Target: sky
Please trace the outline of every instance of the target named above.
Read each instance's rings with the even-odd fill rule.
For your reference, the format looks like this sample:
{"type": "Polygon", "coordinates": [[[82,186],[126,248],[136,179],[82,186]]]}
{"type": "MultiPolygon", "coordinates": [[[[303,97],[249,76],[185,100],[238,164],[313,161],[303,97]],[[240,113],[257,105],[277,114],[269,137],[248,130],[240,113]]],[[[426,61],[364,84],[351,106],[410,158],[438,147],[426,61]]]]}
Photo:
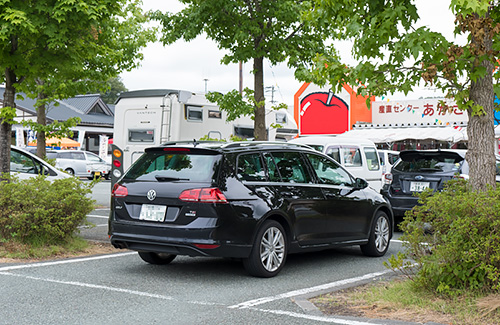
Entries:
{"type": "MultiPolygon", "coordinates": [[[[150,44],[142,51],[144,58],[139,67],[129,72],[124,72],[120,75],[125,86],[130,90],[155,89],[177,89],[200,93],[207,91],[216,91],[224,93],[239,88],[239,64],[222,65],[220,62],[225,52],[218,49],[216,43],[201,35],[191,42],[178,41],[171,45],[165,46],[158,42],[150,44]]],[[[285,63],[274,66],[265,61],[264,66],[264,81],[266,89],[266,101],[270,101],[273,95],[275,101],[289,105],[293,105],[293,97],[303,83],[294,78],[294,71],[288,68],[285,63]],[[270,90],[274,85],[274,95],[270,90]]],[[[449,40],[453,40],[454,17],[448,7],[449,1],[437,0],[415,0],[421,19],[421,25],[425,25],[436,31],[443,33],[449,40]]],[[[176,12],[183,8],[183,4],[175,0],[143,0],[143,9],[176,12]]],[[[387,96],[394,100],[415,99],[423,97],[429,97],[442,96],[441,92],[431,88],[420,87],[406,96],[401,93],[387,96]]],[[[243,65],[243,87],[253,88],[253,76],[250,72],[253,64],[249,62],[243,65]]],[[[344,42],[341,47],[341,54],[346,63],[354,63],[350,57],[350,45],[344,42]]]]}

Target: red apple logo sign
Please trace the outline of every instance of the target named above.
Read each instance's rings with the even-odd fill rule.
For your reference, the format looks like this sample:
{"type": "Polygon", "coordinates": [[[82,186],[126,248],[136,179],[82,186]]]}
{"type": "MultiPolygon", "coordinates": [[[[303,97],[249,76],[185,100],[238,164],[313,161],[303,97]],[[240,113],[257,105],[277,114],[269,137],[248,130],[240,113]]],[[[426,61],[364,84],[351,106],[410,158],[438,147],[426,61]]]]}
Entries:
{"type": "Polygon", "coordinates": [[[348,130],[349,116],[349,107],[342,99],[334,95],[331,89],[329,92],[315,92],[309,94],[302,99],[300,103],[300,132],[302,135],[315,134],[340,134],[348,130]]]}

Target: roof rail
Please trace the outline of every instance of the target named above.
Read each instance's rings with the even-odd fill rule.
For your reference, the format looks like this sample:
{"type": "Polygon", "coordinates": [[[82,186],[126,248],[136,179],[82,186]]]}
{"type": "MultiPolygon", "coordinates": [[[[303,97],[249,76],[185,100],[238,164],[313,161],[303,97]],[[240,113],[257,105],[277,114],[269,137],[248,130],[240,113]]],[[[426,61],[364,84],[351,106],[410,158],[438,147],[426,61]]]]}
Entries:
{"type": "Polygon", "coordinates": [[[207,140],[198,140],[195,139],[191,140],[171,141],[165,142],[160,144],[160,146],[180,145],[187,144],[192,144],[195,146],[199,145],[200,144],[210,144],[217,143],[222,144],[226,143],[225,141],[207,140]]]}
{"type": "Polygon", "coordinates": [[[297,143],[292,143],[280,141],[240,141],[236,142],[232,142],[228,143],[225,145],[223,145],[223,148],[230,148],[243,147],[258,146],[273,145],[277,145],[289,147],[298,147],[307,148],[311,149],[311,147],[305,144],[297,143]]]}

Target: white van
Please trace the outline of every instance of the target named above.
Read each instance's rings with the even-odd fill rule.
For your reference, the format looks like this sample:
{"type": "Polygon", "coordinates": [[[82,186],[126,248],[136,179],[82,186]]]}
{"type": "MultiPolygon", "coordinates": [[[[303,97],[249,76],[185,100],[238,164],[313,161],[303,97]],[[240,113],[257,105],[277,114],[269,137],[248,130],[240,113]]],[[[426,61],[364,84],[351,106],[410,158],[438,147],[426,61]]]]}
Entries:
{"type": "Polygon", "coordinates": [[[399,151],[387,150],[382,150],[378,150],[378,151],[382,168],[382,179],[385,184],[387,181],[385,178],[385,174],[391,173],[392,166],[393,166],[395,162],[399,159],[399,151]]]}
{"type": "Polygon", "coordinates": [[[290,140],[291,143],[299,143],[308,145],[321,152],[333,158],[338,162],[355,177],[364,178],[376,191],[380,191],[382,187],[382,168],[379,161],[379,157],[377,149],[374,143],[370,140],[343,137],[325,136],[308,136],[290,140]]]}

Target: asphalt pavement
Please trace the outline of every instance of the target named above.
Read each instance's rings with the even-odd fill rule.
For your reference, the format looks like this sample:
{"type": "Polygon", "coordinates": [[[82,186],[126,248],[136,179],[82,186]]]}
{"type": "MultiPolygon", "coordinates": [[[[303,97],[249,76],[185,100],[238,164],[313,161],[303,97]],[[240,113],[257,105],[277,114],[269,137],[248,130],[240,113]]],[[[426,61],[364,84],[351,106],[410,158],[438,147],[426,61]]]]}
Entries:
{"type": "MultiPolygon", "coordinates": [[[[90,288],[98,288],[125,303],[116,310],[103,311],[100,304],[90,303],[91,315],[102,311],[109,324],[134,324],[140,319],[142,323],[177,324],[315,324],[325,323],[353,325],[386,324],[418,324],[391,320],[376,320],[364,318],[325,315],[307,299],[323,294],[394,276],[393,272],[382,266],[382,262],[402,248],[397,233],[386,256],[382,258],[365,258],[357,247],[289,256],[285,269],[276,278],[262,279],[248,277],[240,262],[214,258],[194,258],[179,256],[169,266],[153,266],[143,262],[135,252],[128,251],[103,257],[96,270],[89,271],[88,283],[71,285],[78,287],[73,289],[86,291],[90,288]],[[167,291],[156,291],[167,286],[167,291]],[[163,306],[169,300],[169,307],[163,306]]],[[[109,243],[107,232],[111,186],[109,181],[103,181],[95,185],[92,195],[98,207],[86,218],[94,227],[80,227],[80,235],[86,239],[109,243]]],[[[95,262],[91,259],[78,261],[73,264],[92,268],[95,262]]],[[[86,321],[78,320],[79,324],[90,324],[97,319],[91,317],[86,321]]],[[[103,303],[114,307],[118,305],[107,298],[103,303]]],[[[74,283],[72,275],[61,283],[74,283]]],[[[3,319],[0,311],[0,324],[4,324],[3,319]]],[[[78,319],[66,315],[70,321],[78,319]]],[[[0,280],[3,273],[0,265],[0,280]]]]}

